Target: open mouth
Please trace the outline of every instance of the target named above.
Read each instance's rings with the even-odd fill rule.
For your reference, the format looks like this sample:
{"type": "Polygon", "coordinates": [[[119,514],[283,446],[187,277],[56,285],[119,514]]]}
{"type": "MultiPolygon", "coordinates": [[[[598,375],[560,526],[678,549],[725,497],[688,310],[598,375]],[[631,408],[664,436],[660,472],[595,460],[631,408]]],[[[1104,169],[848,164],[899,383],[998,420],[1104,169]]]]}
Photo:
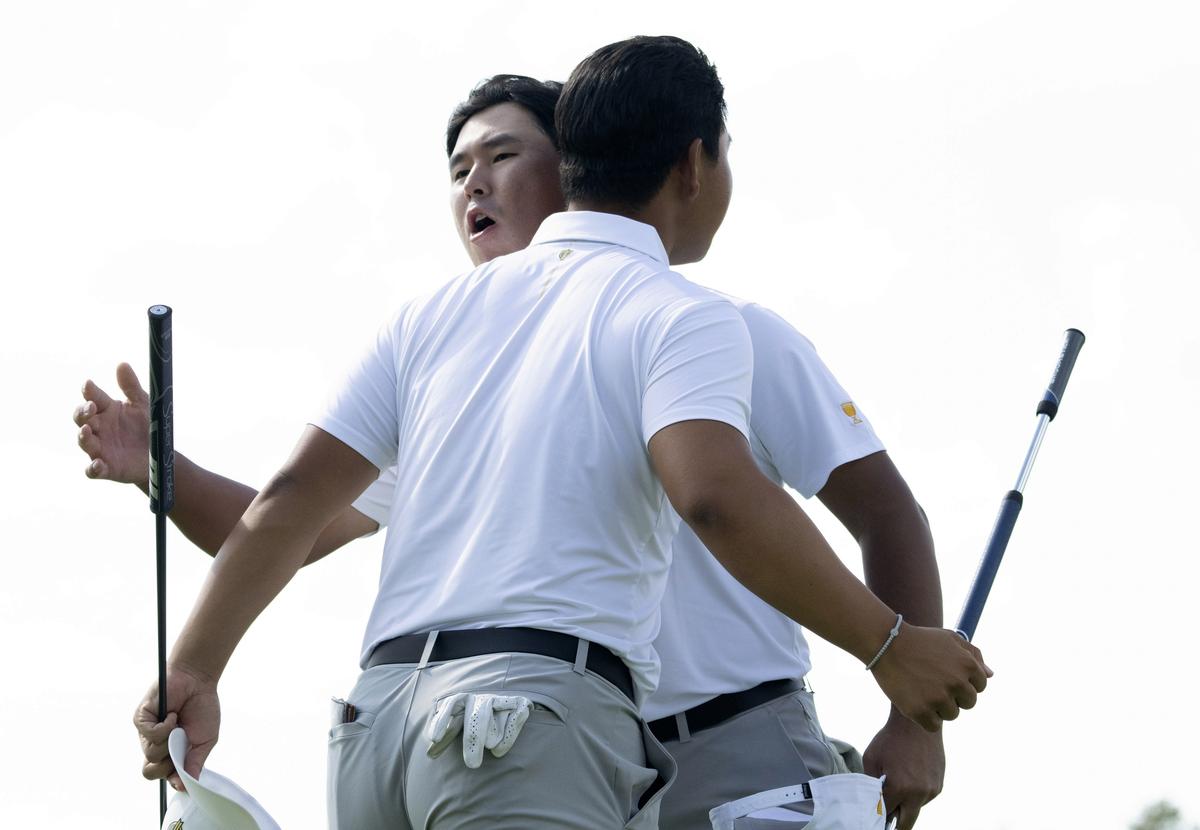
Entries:
{"type": "Polygon", "coordinates": [[[473,214],[469,219],[469,225],[472,237],[479,235],[488,228],[496,224],[492,218],[482,213],[473,214]]]}

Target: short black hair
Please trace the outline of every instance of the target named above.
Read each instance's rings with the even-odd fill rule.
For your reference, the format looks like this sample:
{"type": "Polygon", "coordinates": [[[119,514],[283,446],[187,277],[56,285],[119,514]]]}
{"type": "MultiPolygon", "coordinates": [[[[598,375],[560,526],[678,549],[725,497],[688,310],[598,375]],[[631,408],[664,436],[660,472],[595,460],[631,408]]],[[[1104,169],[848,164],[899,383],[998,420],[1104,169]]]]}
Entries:
{"type": "Polygon", "coordinates": [[[680,38],[639,36],[598,49],[576,67],[564,87],[555,116],[561,155],[561,180],[564,199],[640,208],[662,188],[673,166],[683,158],[692,142],[699,137],[708,158],[718,159],[726,112],[724,89],[714,66],[698,48],[680,38]]]}
{"type": "Polygon", "coordinates": [[[558,144],[554,112],[564,85],[555,81],[539,81],[528,76],[505,74],[499,74],[481,81],[473,88],[467,99],[456,106],[447,124],[446,139],[446,150],[448,158],[452,154],[462,128],[469,119],[480,112],[493,106],[511,102],[519,105],[528,111],[557,148],[558,144]]]}

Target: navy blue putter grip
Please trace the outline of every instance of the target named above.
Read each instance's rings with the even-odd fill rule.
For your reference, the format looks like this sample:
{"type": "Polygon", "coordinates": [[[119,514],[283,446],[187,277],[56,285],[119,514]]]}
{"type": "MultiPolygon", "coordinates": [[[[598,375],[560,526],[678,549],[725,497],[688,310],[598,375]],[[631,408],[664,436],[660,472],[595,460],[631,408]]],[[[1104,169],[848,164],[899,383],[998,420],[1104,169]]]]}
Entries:
{"type": "Polygon", "coordinates": [[[1004,497],[989,541],[956,629],[968,641],[972,640],[1023,503],[1022,493],[1012,489],[1004,497]]]}

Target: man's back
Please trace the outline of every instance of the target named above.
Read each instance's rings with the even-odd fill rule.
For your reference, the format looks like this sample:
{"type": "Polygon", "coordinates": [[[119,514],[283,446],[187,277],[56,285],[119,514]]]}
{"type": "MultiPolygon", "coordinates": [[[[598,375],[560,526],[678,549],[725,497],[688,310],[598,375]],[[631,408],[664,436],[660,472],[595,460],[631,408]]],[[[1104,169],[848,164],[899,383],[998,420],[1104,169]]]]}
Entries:
{"type": "Polygon", "coordinates": [[[727,421],[744,430],[751,354],[743,325],[731,305],[669,272],[661,242],[651,227],[605,214],[567,213],[548,218],[529,249],[488,263],[405,308],[385,331],[321,426],[383,468],[396,461],[398,498],[392,506],[380,590],[364,644],[364,659],[374,645],[397,635],[436,629],[525,626],[561,631],[603,644],[627,659],[643,693],[655,682],[657,668],[650,646],[676,518],[651,467],[645,444],[658,429],[678,420],[701,418],[727,421]],[[704,374],[694,371],[698,343],[705,349],[704,374]]]}

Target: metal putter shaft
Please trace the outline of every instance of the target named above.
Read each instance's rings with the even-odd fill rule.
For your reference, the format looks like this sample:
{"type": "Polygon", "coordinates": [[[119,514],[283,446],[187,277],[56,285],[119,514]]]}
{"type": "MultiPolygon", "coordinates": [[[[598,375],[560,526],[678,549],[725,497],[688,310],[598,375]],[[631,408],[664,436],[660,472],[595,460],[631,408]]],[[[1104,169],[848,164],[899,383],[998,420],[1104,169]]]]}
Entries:
{"type": "Polygon", "coordinates": [[[1038,420],[1035,434],[1022,465],[1015,488],[1006,493],[980,565],[955,631],[969,641],[972,639],[1023,503],[1023,491],[1049,423],[1056,415],[1077,357],[1086,337],[1081,331],[1073,328],[1067,330],[1064,344],[1050,383],[1036,410],[1038,420]]]}
{"type": "MultiPolygon", "coordinates": [[[[160,722],[165,718],[167,709],[166,686],[166,516],[174,503],[173,459],[173,412],[171,307],[155,305],[148,308],[150,355],[149,493],[150,507],[156,518],[157,622],[158,652],[158,715],[160,722]]],[[[159,827],[166,813],[166,781],[159,780],[159,827]]]]}

